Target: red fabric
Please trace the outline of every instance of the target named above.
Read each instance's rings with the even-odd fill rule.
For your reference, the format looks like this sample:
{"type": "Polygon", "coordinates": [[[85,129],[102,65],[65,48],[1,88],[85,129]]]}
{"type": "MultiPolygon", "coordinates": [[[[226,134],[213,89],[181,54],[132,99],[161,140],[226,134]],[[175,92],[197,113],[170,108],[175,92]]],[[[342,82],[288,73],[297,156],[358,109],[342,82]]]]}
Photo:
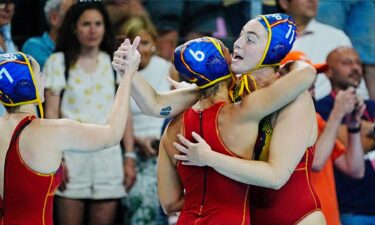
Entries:
{"type": "Polygon", "coordinates": [[[4,195],[3,204],[4,218],[3,225],[11,225],[15,224],[20,225],[53,225],[52,217],[53,199],[54,193],[59,184],[61,183],[63,171],[61,165],[55,174],[42,174],[32,171],[23,161],[19,152],[19,135],[22,131],[35,117],[25,117],[15,129],[10,146],[7,152],[5,163],[4,184],[4,195]]]}
{"type": "MultiPolygon", "coordinates": [[[[201,167],[185,166],[179,163],[177,169],[185,190],[185,202],[177,223],[179,225],[235,225],[250,224],[248,196],[249,185],[237,182],[218,173],[210,167],[201,167]]],[[[203,111],[202,116],[202,130],[200,126],[200,113],[190,109],[185,112],[183,117],[185,137],[191,141],[194,140],[190,134],[194,131],[202,136],[212,149],[218,152],[235,157],[224,145],[220,139],[217,124],[217,120],[219,112],[224,103],[219,103],[203,111]]]]}
{"type": "Polygon", "coordinates": [[[0,224],[3,225],[3,200],[0,195],[0,224]]]}
{"type": "Polygon", "coordinates": [[[311,213],[317,210],[320,210],[320,202],[311,184],[310,175],[314,151],[314,147],[309,147],[303,157],[288,181],[283,187],[277,190],[252,186],[250,190],[251,224],[254,225],[288,225],[295,224],[311,213]]]}

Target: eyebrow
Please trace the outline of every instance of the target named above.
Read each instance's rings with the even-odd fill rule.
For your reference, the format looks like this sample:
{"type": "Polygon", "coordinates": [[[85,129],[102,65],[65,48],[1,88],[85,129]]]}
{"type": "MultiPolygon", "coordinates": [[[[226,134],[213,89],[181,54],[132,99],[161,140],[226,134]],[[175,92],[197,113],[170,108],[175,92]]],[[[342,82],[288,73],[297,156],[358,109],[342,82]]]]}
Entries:
{"type": "Polygon", "coordinates": [[[252,31],[246,31],[247,34],[252,34],[255,35],[259,40],[259,35],[256,33],[252,31]]]}

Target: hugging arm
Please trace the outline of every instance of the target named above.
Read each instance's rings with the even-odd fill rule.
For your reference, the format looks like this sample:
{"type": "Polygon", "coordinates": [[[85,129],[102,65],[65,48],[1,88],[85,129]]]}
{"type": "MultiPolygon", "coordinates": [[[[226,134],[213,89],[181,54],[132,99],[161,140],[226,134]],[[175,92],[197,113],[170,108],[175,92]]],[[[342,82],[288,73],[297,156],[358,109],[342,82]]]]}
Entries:
{"type": "Polygon", "coordinates": [[[316,75],[316,70],[312,66],[305,62],[301,61],[296,61],[292,66],[291,71],[279,79],[268,86],[263,88],[243,97],[241,104],[242,112],[244,112],[244,116],[249,119],[255,119],[259,121],[264,117],[278,110],[282,107],[294,100],[294,99],[305,91],[311,86],[315,79],[316,75]]]}
{"type": "Polygon", "coordinates": [[[288,180],[308,147],[314,143],[316,138],[316,121],[314,108],[311,97],[306,91],[289,105],[282,110],[279,114],[274,128],[269,151],[269,157],[267,162],[241,159],[225,155],[211,150],[210,146],[196,134],[192,136],[199,142],[195,143],[190,142],[180,135],[178,136],[180,141],[187,147],[174,143],[175,147],[187,155],[174,155],[175,158],[183,161],[182,163],[189,165],[197,165],[201,166],[206,165],[211,167],[220,173],[230,178],[243,183],[275,189],[281,188],[288,180]]]}
{"type": "Polygon", "coordinates": [[[133,78],[131,95],[143,113],[147,115],[158,117],[167,118],[171,118],[178,115],[184,110],[189,107],[193,104],[198,100],[198,90],[195,85],[191,85],[187,87],[173,90],[165,92],[158,92],[141,76],[138,74],[133,78]]]}

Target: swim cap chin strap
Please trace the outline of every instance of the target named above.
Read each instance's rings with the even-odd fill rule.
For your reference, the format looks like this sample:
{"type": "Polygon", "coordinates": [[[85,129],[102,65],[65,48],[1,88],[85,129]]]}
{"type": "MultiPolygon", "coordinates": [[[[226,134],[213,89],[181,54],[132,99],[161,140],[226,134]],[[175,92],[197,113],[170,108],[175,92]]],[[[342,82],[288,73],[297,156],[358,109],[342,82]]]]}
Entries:
{"type": "Polygon", "coordinates": [[[231,85],[229,92],[229,95],[232,101],[233,102],[237,102],[241,100],[241,96],[243,96],[245,91],[249,95],[251,92],[251,91],[249,87],[249,82],[248,77],[251,79],[255,90],[254,91],[258,89],[256,81],[252,75],[248,74],[245,74],[240,77],[238,83],[237,81],[237,85],[231,85]]]}
{"type": "MultiPolygon", "coordinates": [[[[28,59],[25,54],[20,52],[20,54],[24,57],[28,67],[29,68],[33,83],[35,87],[36,100],[35,101],[37,102],[39,110],[39,114],[40,118],[44,118],[44,112],[41,99],[40,96],[38,88],[38,85],[35,79],[34,71],[33,70],[29,60],[28,59]]],[[[41,80],[40,82],[42,82],[41,80]]]]}

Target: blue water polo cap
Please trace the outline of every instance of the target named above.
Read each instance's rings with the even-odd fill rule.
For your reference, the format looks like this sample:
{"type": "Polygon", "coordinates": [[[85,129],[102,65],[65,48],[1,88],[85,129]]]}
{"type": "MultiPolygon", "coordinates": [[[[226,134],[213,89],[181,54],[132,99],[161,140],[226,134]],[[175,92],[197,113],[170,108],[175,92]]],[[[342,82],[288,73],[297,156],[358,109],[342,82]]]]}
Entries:
{"type": "Polygon", "coordinates": [[[224,56],[223,50],[220,44],[220,41],[214,38],[208,37],[204,37],[202,38],[194,39],[176,48],[174,54],[174,65],[184,79],[190,83],[194,83],[201,89],[209,87],[218,82],[231,77],[231,72],[228,64],[224,56]]]}
{"type": "MultiPolygon", "coordinates": [[[[37,88],[37,86],[33,71],[31,65],[31,58],[20,52],[16,53],[12,53],[0,54],[0,101],[3,105],[8,106],[16,106],[33,103],[38,103],[41,108],[41,103],[37,88]]],[[[43,115],[43,111],[41,110],[41,115],[43,115]]]]}
{"type": "Polygon", "coordinates": [[[292,48],[296,37],[296,26],[295,22],[292,17],[288,15],[280,13],[274,14],[260,15],[256,17],[256,20],[260,22],[264,27],[268,33],[268,39],[266,48],[262,58],[260,62],[257,67],[262,66],[268,66],[279,65],[281,61],[289,52],[292,48]]]}

